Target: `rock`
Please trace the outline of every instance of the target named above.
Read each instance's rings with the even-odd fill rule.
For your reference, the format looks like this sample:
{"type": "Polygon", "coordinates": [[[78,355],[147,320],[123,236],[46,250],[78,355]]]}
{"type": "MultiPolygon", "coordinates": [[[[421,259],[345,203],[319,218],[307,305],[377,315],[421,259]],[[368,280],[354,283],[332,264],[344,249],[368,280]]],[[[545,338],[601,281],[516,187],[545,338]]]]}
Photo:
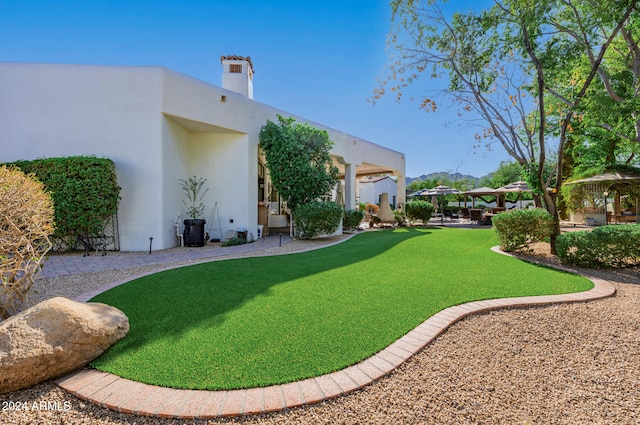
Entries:
{"type": "Polygon", "coordinates": [[[125,336],[129,329],[128,319],[120,310],[104,304],[96,303],[81,303],[57,296],[38,304],[0,323],[0,394],[32,386],[43,381],[57,377],[82,367],[100,355],[111,345],[125,336]]]}

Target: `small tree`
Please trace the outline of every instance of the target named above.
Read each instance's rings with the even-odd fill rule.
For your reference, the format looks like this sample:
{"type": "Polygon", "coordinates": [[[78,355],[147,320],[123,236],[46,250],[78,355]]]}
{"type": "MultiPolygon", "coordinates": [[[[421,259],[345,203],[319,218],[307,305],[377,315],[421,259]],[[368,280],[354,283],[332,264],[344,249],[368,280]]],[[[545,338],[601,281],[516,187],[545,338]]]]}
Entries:
{"type": "Polygon", "coordinates": [[[185,194],[186,200],[182,200],[187,209],[187,215],[192,219],[196,219],[202,216],[205,207],[202,202],[203,196],[210,190],[207,188],[202,192],[203,186],[206,181],[203,177],[197,178],[194,176],[187,179],[188,180],[179,179],[179,182],[185,194]]]}
{"type": "Polygon", "coordinates": [[[264,151],[273,186],[287,203],[287,207],[293,211],[297,206],[311,202],[329,193],[336,184],[339,170],[334,166],[330,156],[330,149],[333,145],[326,131],[320,130],[305,124],[296,124],[294,119],[277,115],[278,123],[268,121],[261,129],[259,136],[260,146],[264,151]]]}
{"type": "Polygon", "coordinates": [[[28,176],[19,170],[2,166],[0,172],[0,274],[2,286],[0,290],[0,319],[5,319],[23,310],[28,304],[28,293],[33,283],[33,275],[38,271],[46,253],[52,248],[49,236],[54,232],[54,211],[52,198],[44,189],[44,185],[32,176],[28,176]]]}

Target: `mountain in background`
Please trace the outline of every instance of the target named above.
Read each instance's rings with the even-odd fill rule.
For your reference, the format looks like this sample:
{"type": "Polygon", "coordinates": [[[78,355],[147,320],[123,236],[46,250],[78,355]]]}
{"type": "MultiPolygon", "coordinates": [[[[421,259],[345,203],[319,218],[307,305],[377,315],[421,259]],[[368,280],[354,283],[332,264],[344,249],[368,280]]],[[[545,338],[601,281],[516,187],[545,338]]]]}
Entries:
{"type": "Polygon", "coordinates": [[[424,175],[417,177],[406,177],[406,185],[408,185],[414,181],[420,181],[425,180],[438,179],[451,182],[459,180],[467,180],[474,181],[477,185],[481,178],[476,177],[469,175],[463,175],[460,173],[437,172],[424,175]]]}

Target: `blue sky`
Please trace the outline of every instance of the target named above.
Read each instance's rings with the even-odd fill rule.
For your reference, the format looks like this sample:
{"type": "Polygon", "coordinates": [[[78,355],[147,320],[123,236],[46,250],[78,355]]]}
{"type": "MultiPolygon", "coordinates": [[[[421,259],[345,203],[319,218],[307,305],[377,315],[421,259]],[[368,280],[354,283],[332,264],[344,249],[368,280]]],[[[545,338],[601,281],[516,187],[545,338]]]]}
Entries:
{"type": "MultiPolygon", "coordinates": [[[[424,113],[412,102],[397,103],[391,95],[373,105],[367,102],[379,80],[384,77],[389,54],[386,44],[390,14],[387,0],[320,1],[310,2],[282,0],[269,1],[67,0],[0,0],[0,61],[85,64],[163,66],[216,85],[221,85],[222,68],[219,59],[220,55],[250,56],[254,65],[254,99],[289,112],[405,153],[407,176],[412,177],[439,171],[455,171],[480,177],[498,168],[500,161],[510,159],[499,146],[493,152],[472,149],[474,130],[467,121],[458,121],[453,108],[443,104],[436,113],[424,113]]],[[[442,82],[423,80],[411,89],[414,95],[431,94],[441,86],[442,82]]],[[[456,0],[451,7],[462,7],[470,2],[456,0]]]]}

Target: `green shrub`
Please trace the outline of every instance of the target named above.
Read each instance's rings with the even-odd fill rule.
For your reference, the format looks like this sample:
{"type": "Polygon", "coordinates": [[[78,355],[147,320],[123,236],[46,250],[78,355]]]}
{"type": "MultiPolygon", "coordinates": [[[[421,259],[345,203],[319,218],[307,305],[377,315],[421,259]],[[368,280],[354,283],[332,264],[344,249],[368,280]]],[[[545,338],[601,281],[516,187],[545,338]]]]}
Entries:
{"type": "Polygon", "coordinates": [[[79,157],[53,158],[30,161],[20,161],[13,164],[27,174],[32,173],[44,184],[46,191],[51,193],[54,204],[56,228],[53,238],[61,241],[64,246],[74,247],[79,236],[94,236],[102,234],[105,222],[116,213],[118,208],[120,188],[117,183],[115,164],[109,159],[83,156],[79,157]]]}
{"type": "Polygon", "coordinates": [[[300,205],[293,210],[293,216],[296,228],[297,236],[301,239],[311,239],[316,238],[322,235],[332,235],[338,228],[343,214],[343,210],[341,206],[331,202],[312,202],[300,205]]]}
{"type": "Polygon", "coordinates": [[[351,230],[356,229],[364,218],[365,215],[364,210],[355,209],[357,210],[345,210],[343,217],[343,230],[351,230]]]}
{"type": "Polygon", "coordinates": [[[526,247],[530,244],[546,240],[549,238],[553,231],[554,220],[550,213],[543,209],[533,209],[531,210],[514,210],[503,212],[493,217],[493,225],[499,239],[501,249],[508,252],[519,250],[526,247]]]}
{"type": "Polygon", "coordinates": [[[433,205],[426,201],[416,200],[405,204],[405,209],[407,218],[412,222],[415,222],[415,220],[420,220],[426,225],[432,216],[434,209],[433,205]]]}
{"type": "Polygon", "coordinates": [[[401,210],[395,210],[394,213],[394,217],[398,226],[405,226],[407,217],[405,212],[401,210]]]}
{"type": "Polygon", "coordinates": [[[221,246],[226,247],[233,246],[242,245],[247,243],[247,240],[242,238],[237,237],[233,237],[224,241],[221,245],[221,246]]]}
{"type": "Polygon", "coordinates": [[[598,227],[591,231],[573,232],[568,232],[561,235],[556,239],[556,252],[558,257],[562,262],[582,267],[595,268],[605,268],[630,266],[640,264],[640,227],[636,224],[628,224],[624,225],[613,225],[598,227]]]}

